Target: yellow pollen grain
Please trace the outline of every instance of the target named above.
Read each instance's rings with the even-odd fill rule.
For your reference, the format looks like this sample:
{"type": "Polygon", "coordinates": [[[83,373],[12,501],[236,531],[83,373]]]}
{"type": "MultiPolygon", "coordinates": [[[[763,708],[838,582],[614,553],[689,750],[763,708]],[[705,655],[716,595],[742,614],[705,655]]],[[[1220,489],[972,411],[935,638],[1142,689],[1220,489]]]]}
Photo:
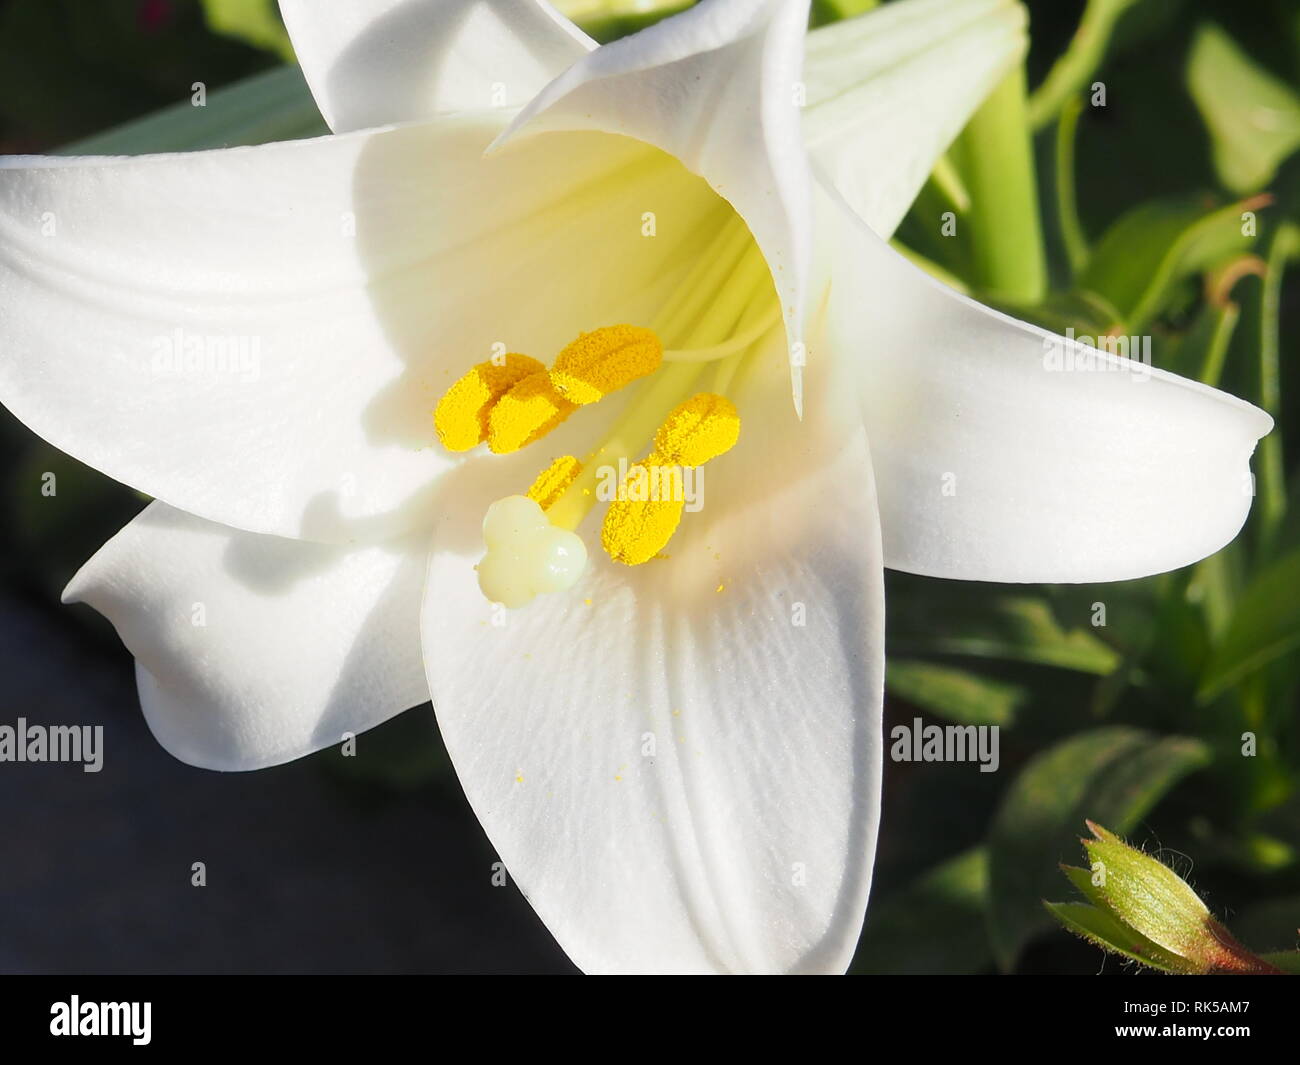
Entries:
{"type": "Polygon", "coordinates": [[[580,335],[561,351],[550,371],[550,379],[559,394],[574,404],[589,405],[632,382],[657,370],[662,363],[663,347],[656,334],[647,328],[625,324],[605,327],[580,335]]]}
{"type": "MultiPolygon", "coordinates": [[[[737,443],[740,431],[740,419],[735,407],[723,396],[712,393],[699,393],[675,408],[656,432],[652,454],[629,470],[626,485],[648,474],[659,479],[650,483],[666,483],[665,474],[679,486],[684,480],[683,467],[701,465],[723,454],[737,443]]],[[[613,560],[629,565],[641,564],[661,555],[680,522],[684,507],[680,494],[673,492],[673,498],[621,498],[610,504],[602,528],[602,545],[613,560]]],[[[720,584],[716,590],[721,593],[725,586],[720,584]]]]}
{"type": "Polygon", "coordinates": [[[575,456],[565,455],[556,459],[544,470],[538,476],[526,494],[546,510],[557,501],[581,472],[583,465],[575,456]]]}
{"type": "Polygon", "coordinates": [[[545,371],[529,374],[519,381],[492,406],[489,416],[487,440],[491,451],[500,454],[513,452],[535,441],[561,424],[577,407],[556,392],[545,371]]]}
{"type": "MultiPolygon", "coordinates": [[[[602,545],[612,560],[628,565],[639,565],[655,557],[668,543],[680,522],[685,502],[679,498],[664,500],[617,499],[610,504],[605,516],[601,533],[602,545]]],[[[647,469],[647,463],[638,463],[629,470],[629,477],[638,469],[647,469]]]]}
{"type": "Polygon", "coordinates": [[[456,381],[440,400],[434,412],[435,429],[443,446],[452,451],[466,451],[488,438],[490,412],[495,404],[521,380],[544,370],[544,365],[526,355],[509,352],[501,363],[487,361],[478,364],[456,381]]]}
{"type": "Polygon", "coordinates": [[[664,462],[687,466],[699,466],[731,449],[738,440],[740,432],[740,417],[734,405],[723,396],[713,393],[699,393],[675,408],[656,433],[654,443],[656,453],[664,462]]]}

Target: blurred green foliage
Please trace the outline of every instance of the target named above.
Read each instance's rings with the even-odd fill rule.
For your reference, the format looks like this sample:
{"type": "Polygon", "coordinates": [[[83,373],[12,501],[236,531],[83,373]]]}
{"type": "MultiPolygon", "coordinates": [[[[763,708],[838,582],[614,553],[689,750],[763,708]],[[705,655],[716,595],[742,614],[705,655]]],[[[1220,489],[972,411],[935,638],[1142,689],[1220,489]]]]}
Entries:
{"type": "MultiPolygon", "coordinates": [[[[1300,520],[1296,335],[1300,288],[1290,264],[1300,248],[1300,117],[1300,8],[1286,0],[1131,0],[1089,3],[1030,0],[1032,44],[1020,121],[1036,130],[1013,208],[1042,245],[1046,294],[1030,303],[997,298],[1023,317],[1083,335],[1151,333],[1155,364],[1226,388],[1270,410],[1279,426],[1256,455],[1257,500],[1246,531],[1220,554],[1175,574],[1097,587],[997,587],[889,574],[887,725],[914,717],[1002,727],[1001,771],[982,775],[974,765],[888,764],[874,898],[854,969],[874,972],[1097,971],[1097,952],[1052,926],[1040,900],[1059,894],[1059,863],[1075,857],[1085,816],[1169,854],[1195,855],[1195,887],[1248,943],[1293,948],[1300,919],[1300,520]],[[1105,85],[1105,106],[1094,105],[1093,84],[1105,85]]],[[[144,151],[200,148],[314,135],[324,131],[265,2],[0,0],[0,142],[8,150],[144,151]],[[208,107],[189,107],[192,82],[208,83],[208,107]]],[[[52,604],[63,582],[140,504],[129,492],[46,447],[3,417],[6,513],[0,548],[5,582],[52,604]],[[44,471],[77,488],[59,493],[57,508],[36,503],[44,471]]],[[[993,300],[967,240],[937,238],[939,213],[982,210],[965,152],[955,152],[899,230],[899,242],[979,297],[993,300]]],[[[566,6],[604,40],[683,5],[568,0],[566,6]]],[[[398,744],[389,787],[448,772],[440,753],[398,744]]],[[[816,0],[814,18],[826,22],[874,6],[871,0],[816,0]]]]}
{"type": "MultiPolygon", "coordinates": [[[[1140,581],[1090,587],[966,591],[938,582],[889,574],[890,652],[908,657],[888,674],[894,715],[924,712],[968,724],[977,710],[1003,727],[1003,781],[986,789],[989,816],[981,834],[955,838],[938,815],[928,816],[934,855],[927,865],[892,840],[898,798],[888,797],[876,897],[857,964],[866,971],[898,967],[888,923],[931,922],[938,937],[916,951],[931,970],[1096,968],[1084,949],[1065,944],[1038,901],[1059,893],[1057,864],[1074,854],[1085,817],[1195,856],[1196,878],[1213,905],[1277,915],[1270,930],[1255,918],[1251,941],[1278,948],[1295,946],[1300,754],[1296,709],[1300,666],[1300,531],[1290,499],[1295,486],[1297,383],[1293,344],[1299,286],[1287,269],[1300,244],[1294,234],[1300,195],[1295,103],[1300,63],[1300,22],[1292,4],[1256,4],[1247,18],[1231,4],[1139,0],[1132,4],[1087,4],[1094,26],[1099,7],[1112,8],[1107,40],[1070,44],[1083,5],[1031,4],[1031,84],[1048,85],[1030,96],[1043,227],[1052,290],[1042,301],[1008,308],[1051,328],[1089,336],[1152,334],[1154,364],[1229,389],[1273,413],[1278,427],[1256,455],[1257,499],[1247,530],[1223,552],[1186,570],[1140,581]],[[969,637],[971,605],[993,626],[1011,603],[1051,615],[1059,631],[1019,630],[1033,650],[969,637]],[[1049,661],[1063,634],[1092,637],[1110,653],[1110,660],[1049,661]],[[986,943],[982,956],[950,931],[978,892],[986,943]],[[1073,72],[1075,95],[1057,94],[1062,68],[1073,72]],[[972,874],[974,855],[982,855],[982,881],[972,874]],[[1105,605],[1105,625],[1094,625],[1096,604],[1105,605]]],[[[981,278],[961,240],[936,240],[934,219],[953,202],[932,181],[900,232],[900,238],[981,297],[981,278]]],[[[922,767],[892,766],[890,788],[914,805],[913,786],[934,810],[970,799],[922,767]]]]}
{"type": "Polygon", "coordinates": [[[188,98],[196,81],[213,88],[275,65],[276,57],[210,31],[200,4],[171,0],[1,0],[0,5],[0,152],[42,151],[188,98]]]}

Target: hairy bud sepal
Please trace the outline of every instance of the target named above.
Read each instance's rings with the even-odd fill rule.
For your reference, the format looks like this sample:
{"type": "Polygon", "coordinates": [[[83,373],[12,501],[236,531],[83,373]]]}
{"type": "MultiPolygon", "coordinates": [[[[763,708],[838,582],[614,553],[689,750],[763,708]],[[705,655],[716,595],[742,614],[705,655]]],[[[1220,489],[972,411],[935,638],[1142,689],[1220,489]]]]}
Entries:
{"type": "Polygon", "coordinates": [[[1282,970],[1248,950],[1212,914],[1190,885],[1159,860],[1131,846],[1101,826],[1088,821],[1093,838],[1081,840],[1090,865],[1087,869],[1063,866],[1062,870],[1088,901],[1043,904],[1067,929],[1104,949],[1162,972],[1184,974],[1280,974],[1282,970]]]}

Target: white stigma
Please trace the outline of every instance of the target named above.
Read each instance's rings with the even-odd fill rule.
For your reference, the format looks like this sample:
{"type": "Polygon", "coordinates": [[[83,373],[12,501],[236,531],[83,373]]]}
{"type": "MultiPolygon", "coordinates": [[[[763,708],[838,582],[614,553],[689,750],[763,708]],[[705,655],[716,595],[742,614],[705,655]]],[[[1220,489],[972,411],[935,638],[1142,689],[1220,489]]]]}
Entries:
{"type": "Polygon", "coordinates": [[[513,609],[524,606],[539,594],[562,591],[572,587],[584,571],[587,559],[586,544],[574,533],[551,525],[540,505],[526,496],[516,495],[500,499],[490,506],[484,518],[483,531],[487,552],[477,567],[480,588],[487,599],[513,609]]]}

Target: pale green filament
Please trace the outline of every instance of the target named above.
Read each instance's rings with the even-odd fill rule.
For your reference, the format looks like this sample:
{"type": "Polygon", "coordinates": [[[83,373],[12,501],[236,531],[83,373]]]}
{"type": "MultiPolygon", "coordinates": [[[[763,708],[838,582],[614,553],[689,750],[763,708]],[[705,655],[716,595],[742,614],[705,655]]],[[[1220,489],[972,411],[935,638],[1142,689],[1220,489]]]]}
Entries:
{"type": "Polygon", "coordinates": [[[754,322],[731,339],[723,343],[702,348],[673,350],[666,350],[663,354],[664,361],[685,362],[708,362],[722,359],[737,353],[742,353],[767,334],[780,317],[780,307],[774,297],[767,301],[767,307],[754,322]]]}
{"type": "MultiPolygon", "coordinates": [[[[654,328],[660,336],[681,337],[685,350],[724,347],[728,336],[747,321],[757,325],[756,314],[767,314],[764,305],[772,297],[770,278],[764,258],[737,215],[724,237],[718,255],[694,269],[657,319],[654,328]]],[[[665,365],[640,391],[604,441],[584,458],[582,472],[546,513],[553,526],[574,531],[598,500],[595,491],[603,467],[634,458],[672,410],[688,397],[707,360],[690,358],[665,365]]],[[[746,346],[714,357],[724,364],[733,358],[738,361],[771,327],[775,319],[746,342],[746,346]]]]}

